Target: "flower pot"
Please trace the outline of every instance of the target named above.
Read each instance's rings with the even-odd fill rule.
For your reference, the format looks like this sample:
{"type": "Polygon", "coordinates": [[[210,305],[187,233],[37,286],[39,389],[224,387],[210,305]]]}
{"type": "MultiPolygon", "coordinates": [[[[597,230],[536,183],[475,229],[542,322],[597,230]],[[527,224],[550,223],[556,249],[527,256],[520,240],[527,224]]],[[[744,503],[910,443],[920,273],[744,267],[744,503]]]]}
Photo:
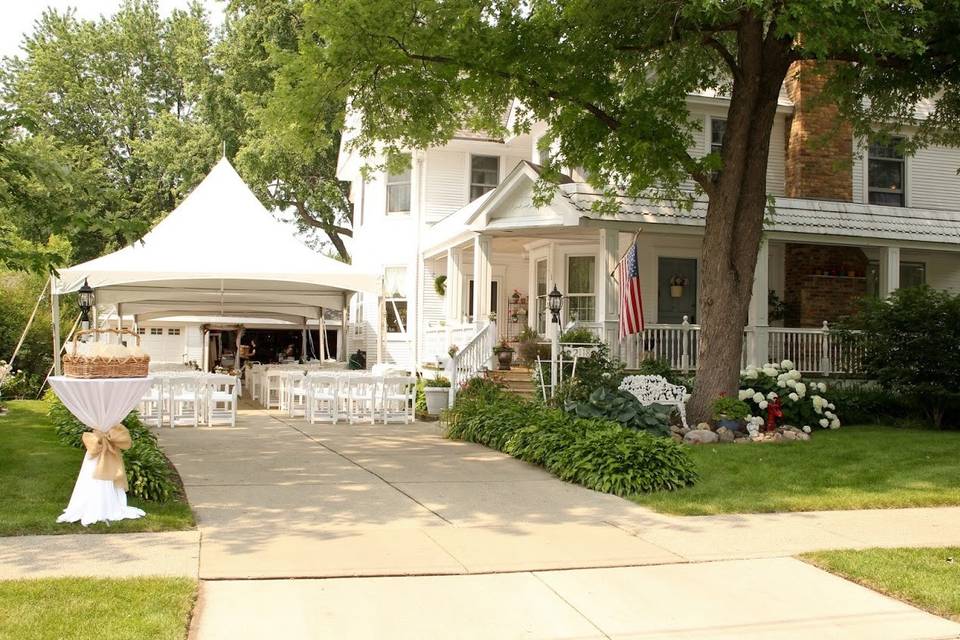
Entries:
{"type": "Polygon", "coordinates": [[[740,420],[734,420],[725,418],[717,419],[717,427],[724,427],[733,432],[736,432],[742,430],[742,426],[740,420]]]}
{"type": "Polygon", "coordinates": [[[514,350],[510,349],[504,349],[496,352],[499,366],[498,367],[499,370],[510,370],[514,353],[514,350]]]}
{"type": "Polygon", "coordinates": [[[670,293],[671,297],[676,298],[682,297],[684,287],[680,285],[672,285],[670,288],[670,293]]]}
{"type": "Polygon", "coordinates": [[[449,397],[450,387],[424,387],[424,392],[427,409],[427,413],[431,415],[439,415],[441,412],[449,407],[449,397]]]}

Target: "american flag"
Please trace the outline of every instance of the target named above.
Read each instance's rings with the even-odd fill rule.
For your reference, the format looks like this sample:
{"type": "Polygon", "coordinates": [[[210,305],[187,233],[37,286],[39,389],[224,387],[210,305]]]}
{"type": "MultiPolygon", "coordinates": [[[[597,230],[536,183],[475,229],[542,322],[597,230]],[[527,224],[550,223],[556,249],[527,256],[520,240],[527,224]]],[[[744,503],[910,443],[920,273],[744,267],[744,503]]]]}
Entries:
{"type": "Polygon", "coordinates": [[[619,332],[620,338],[639,333],[644,330],[644,321],[641,286],[639,277],[637,248],[635,241],[617,265],[620,294],[619,321],[619,332]]]}

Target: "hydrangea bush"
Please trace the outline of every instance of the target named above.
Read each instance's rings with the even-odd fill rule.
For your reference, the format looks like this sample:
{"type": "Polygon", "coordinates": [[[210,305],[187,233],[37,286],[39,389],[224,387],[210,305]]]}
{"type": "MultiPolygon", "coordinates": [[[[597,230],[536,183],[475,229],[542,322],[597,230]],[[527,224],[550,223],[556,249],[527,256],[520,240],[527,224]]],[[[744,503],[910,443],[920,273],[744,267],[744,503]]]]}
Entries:
{"type": "Polygon", "coordinates": [[[804,382],[801,374],[790,360],[784,360],[779,363],[769,363],[759,367],[750,366],[741,372],[739,398],[745,401],[751,406],[752,416],[747,419],[747,429],[752,434],[758,433],[765,423],[769,404],[779,397],[784,423],[802,427],[808,433],[812,430],[811,426],[836,429],[842,425],[835,412],[836,406],[826,398],[827,386],[822,382],[804,382]]]}

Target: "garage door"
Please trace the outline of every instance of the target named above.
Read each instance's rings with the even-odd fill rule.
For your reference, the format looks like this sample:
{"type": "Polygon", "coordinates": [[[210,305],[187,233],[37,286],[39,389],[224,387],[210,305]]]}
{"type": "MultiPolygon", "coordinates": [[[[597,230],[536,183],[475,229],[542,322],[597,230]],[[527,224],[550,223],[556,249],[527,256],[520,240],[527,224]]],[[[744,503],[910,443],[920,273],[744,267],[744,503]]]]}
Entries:
{"type": "Polygon", "coordinates": [[[162,362],[174,362],[179,363],[184,361],[186,333],[183,327],[153,327],[145,326],[139,328],[142,349],[151,357],[151,361],[155,363],[162,362]]]}

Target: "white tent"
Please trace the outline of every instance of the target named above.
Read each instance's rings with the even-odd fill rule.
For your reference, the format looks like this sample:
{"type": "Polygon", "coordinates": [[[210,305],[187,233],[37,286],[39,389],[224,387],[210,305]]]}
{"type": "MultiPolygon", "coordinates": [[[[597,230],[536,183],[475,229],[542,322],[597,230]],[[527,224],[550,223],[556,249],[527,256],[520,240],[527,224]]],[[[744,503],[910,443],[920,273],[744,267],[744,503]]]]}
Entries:
{"type": "Polygon", "coordinates": [[[228,162],[224,157],[179,206],[136,243],[115,252],[60,271],[53,282],[52,295],[76,292],[86,279],[95,290],[97,305],[116,306],[118,313],[145,319],[180,315],[218,317],[269,318],[301,323],[322,317],[322,307],[346,308],[348,296],[357,291],[379,291],[378,277],[312,251],[295,237],[289,224],[272,217],[228,162]]]}

